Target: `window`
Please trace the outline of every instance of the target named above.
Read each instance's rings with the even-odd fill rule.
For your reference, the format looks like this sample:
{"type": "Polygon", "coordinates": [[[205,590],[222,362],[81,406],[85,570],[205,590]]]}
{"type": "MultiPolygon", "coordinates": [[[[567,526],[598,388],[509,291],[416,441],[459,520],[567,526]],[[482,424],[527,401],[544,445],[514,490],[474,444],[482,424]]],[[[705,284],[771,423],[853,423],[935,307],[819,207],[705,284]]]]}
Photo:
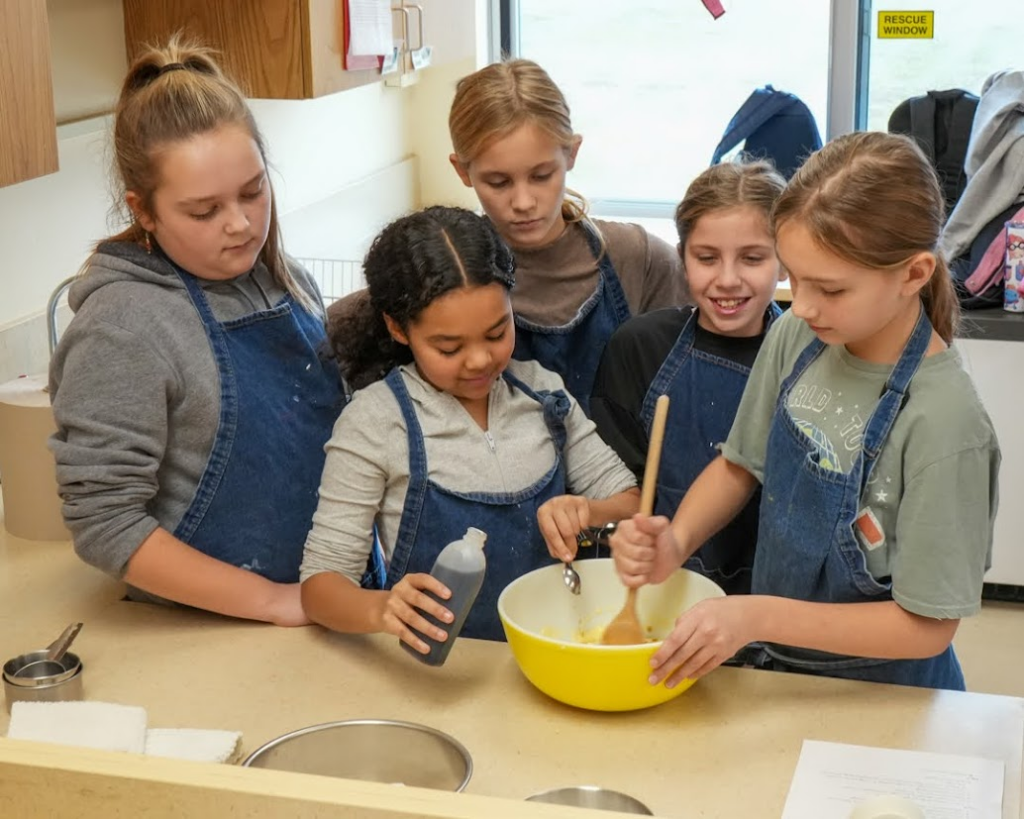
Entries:
{"type": "Polygon", "coordinates": [[[585,139],[570,183],[591,200],[596,215],[667,218],[690,180],[706,167],[731,116],[754,88],[767,83],[798,95],[812,110],[824,139],[859,127],[886,130],[889,114],[901,100],[933,90],[962,87],[979,95],[985,78],[998,69],[1020,66],[1024,28],[1020,0],[996,0],[982,5],[953,0],[725,0],[726,14],[716,22],[698,0],[634,0],[614,3],[589,0],[500,0],[504,50],[538,61],[566,93],[576,129],[585,139]],[[924,9],[934,12],[934,39],[878,39],[878,11],[916,11],[924,9]]]}
{"type": "Polygon", "coordinates": [[[575,128],[585,139],[570,183],[593,202],[595,213],[626,213],[668,216],[691,179],[708,165],[728,121],[754,88],[768,83],[802,97],[825,132],[829,75],[830,7],[824,0],[726,0],[727,13],[716,22],[698,0],[634,0],[614,3],[589,0],[512,0],[511,10],[518,56],[534,59],[547,70],[568,98],[575,128]]]}
{"type": "Polygon", "coordinates": [[[869,17],[871,28],[867,128],[885,131],[891,111],[904,99],[934,90],[962,88],[980,95],[984,80],[995,71],[1006,68],[1019,68],[1024,61],[1024,19],[1020,0],[994,0],[984,4],[970,3],[963,0],[929,0],[925,3],[897,2],[890,0],[869,0],[872,11],[869,17]],[[920,10],[927,9],[934,12],[934,39],[887,39],[878,37],[878,11],[920,10]]]}

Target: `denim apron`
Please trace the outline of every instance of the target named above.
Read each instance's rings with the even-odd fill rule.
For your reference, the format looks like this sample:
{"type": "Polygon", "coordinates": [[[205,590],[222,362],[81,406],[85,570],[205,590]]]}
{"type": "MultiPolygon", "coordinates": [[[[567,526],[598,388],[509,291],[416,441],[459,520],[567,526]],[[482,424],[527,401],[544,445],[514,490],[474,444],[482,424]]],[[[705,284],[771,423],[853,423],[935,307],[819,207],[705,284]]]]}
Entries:
{"type": "Polygon", "coordinates": [[[544,326],[530,322],[515,313],[516,339],[513,357],[518,360],[535,360],[547,369],[560,375],[570,393],[589,417],[591,394],[601,356],[612,333],[632,316],[618,276],[607,252],[602,253],[600,240],[591,227],[583,223],[587,240],[595,259],[599,259],[599,281],[594,293],[582,304],[574,318],[568,324],[557,326],[544,326]]]}
{"type": "Polygon", "coordinates": [[[398,400],[407,428],[410,457],[410,481],[394,551],[387,572],[385,588],[390,589],[405,575],[411,573],[429,573],[437,556],[448,543],[460,539],[471,525],[487,533],[485,552],[487,565],[483,585],[464,625],[461,635],[480,639],[505,640],[497,609],[497,599],[503,589],[515,579],[533,570],[552,563],[537,521],[537,509],[550,498],[566,494],[565,470],[562,454],[566,439],[565,420],[571,404],[564,392],[535,392],[508,372],[502,374],[507,383],[539,402],[556,451],[555,461],[549,471],[531,486],[513,493],[456,492],[442,487],[430,480],[423,434],[410,396],[399,371],[395,369],[384,379],[398,400]]]}
{"type": "Polygon", "coordinates": [[[288,294],[274,307],[225,322],[217,321],[196,278],[174,265],[205,328],[218,371],[220,383],[220,421],[208,461],[190,506],[173,532],[174,536],[209,556],[281,583],[297,583],[304,545],[317,504],[319,485],[325,457],[324,446],[346,401],[337,364],[326,353],[326,335],[322,320],[307,312],[288,294]]]}
{"type": "MultiPolygon", "coordinates": [[[[890,376],[865,430],[862,448],[848,474],[821,467],[816,445],[795,423],[787,408],[791,388],[826,346],[817,338],[805,348],[782,386],[768,440],[760,524],[760,539],[754,562],[752,592],[824,603],[874,602],[892,600],[891,583],[877,580],[868,573],[865,558],[854,533],[854,524],[871,471],[906,400],[909,385],[929,346],[933,328],[922,309],[914,330],[890,376]]],[[[933,658],[897,660],[852,657],[790,646],[765,644],[774,668],[861,680],[957,690],[965,689],[963,674],[951,645],[933,658]]]]}
{"type": "MultiPolygon", "coordinates": [[[[750,373],[746,366],[694,348],[698,316],[695,309],[651,384],[641,411],[641,419],[649,439],[658,397],[663,394],[669,395],[671,409],[666,424],[662,458],[658,476],[654,513],[672,518],[693,481],[718,455],[717,446],[727,438],[750,373]]],[[[759,490],[740,513],[722,530],[707,541],[684,565],[710,578],[730,594],[749,593],[757,535],[760,494],[759,490]]],[[[765,314],[765,330],[782,312],[773,302],[765,314]]]]}

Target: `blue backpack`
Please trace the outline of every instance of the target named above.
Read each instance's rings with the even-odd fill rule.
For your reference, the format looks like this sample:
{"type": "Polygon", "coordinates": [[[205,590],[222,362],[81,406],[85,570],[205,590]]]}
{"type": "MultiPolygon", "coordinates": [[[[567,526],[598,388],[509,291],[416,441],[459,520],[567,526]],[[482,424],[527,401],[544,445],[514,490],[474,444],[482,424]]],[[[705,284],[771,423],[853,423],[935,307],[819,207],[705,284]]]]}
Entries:
{"type": "Polygon", "coordinates": [[[806,104],[793,94],[775,90],[770,84],[755,90],[731,119],[711,161],[712,165],[716,164],[730,151],[744,141],[744,153],[752,157],[771,159],[780,173],[789,180],[810,154],[822,147],[822,141],[815,119],[806,104]]]}

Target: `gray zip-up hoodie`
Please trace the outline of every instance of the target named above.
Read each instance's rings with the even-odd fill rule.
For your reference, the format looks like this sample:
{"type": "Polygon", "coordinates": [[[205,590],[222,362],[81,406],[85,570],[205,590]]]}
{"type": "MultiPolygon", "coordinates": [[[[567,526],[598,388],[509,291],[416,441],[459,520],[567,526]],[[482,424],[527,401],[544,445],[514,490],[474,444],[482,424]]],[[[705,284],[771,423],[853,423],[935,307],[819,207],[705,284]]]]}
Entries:
{"type": "Polygon", "coordinates": [[[949,217],[943,233],[942,246],[949,259],[954,259],[968,251],[971,244],[987,223],[1011,205],[1024,199],[1024,71],[1006,71],[994,74],[985,81],[973,124],[965,165],[968,182],[960,199],[949,217]]]}
{"type": "MultiPolygon", "coordinates": [[[[218,425],[220,406],[220,382],[212,352],[199,316],[177,274],[163,256],[130,243],[104,243],[89,261],[86,273],[72,285],[68,302],[75,313],[56,350],[50,365],[50,390],[57,429],[49,444],[55,456],[64,516],[81,559],[119,578],[132,554],[159,525],[172,532],[191,502],[207,462],[218,425]]],[[[274,306],[285,294],[261,263],[253,271],[226,282],[201,282],[214,315],[223,322],[274,306]]],[[[290,266],[298,282],[320,303],[320,296],[308,274],[295,264],[290,266]]]]}

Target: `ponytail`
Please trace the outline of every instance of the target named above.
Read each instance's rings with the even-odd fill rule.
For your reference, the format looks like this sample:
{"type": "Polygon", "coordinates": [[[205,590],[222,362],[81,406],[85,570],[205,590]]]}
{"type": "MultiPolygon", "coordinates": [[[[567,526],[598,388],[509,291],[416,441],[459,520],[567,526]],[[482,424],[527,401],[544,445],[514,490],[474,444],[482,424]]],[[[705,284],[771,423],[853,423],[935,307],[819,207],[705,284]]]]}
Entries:
{"type": "Polygon", "coordinates": [[[936,255],[937,262],[936,268],[929,282],[921,291],[922,302],[927,315],[935,331],[947,344],[952,344],[960,324],[961,312],[952,277],[944,257],[941,252],[936,255]]]}
{"type": "Polygon", "coordinates": [[[351,309],[338,311],[331,316],[328,331],[332,346],[345,379],[353,390],[361,389],[376,381],[383,379],[393,367],[412,362],[413,358],[409,348],[393,339],[385,323],[382,311],[374,309],[369,292],[364,290],[352,296],[351,309]]]}

